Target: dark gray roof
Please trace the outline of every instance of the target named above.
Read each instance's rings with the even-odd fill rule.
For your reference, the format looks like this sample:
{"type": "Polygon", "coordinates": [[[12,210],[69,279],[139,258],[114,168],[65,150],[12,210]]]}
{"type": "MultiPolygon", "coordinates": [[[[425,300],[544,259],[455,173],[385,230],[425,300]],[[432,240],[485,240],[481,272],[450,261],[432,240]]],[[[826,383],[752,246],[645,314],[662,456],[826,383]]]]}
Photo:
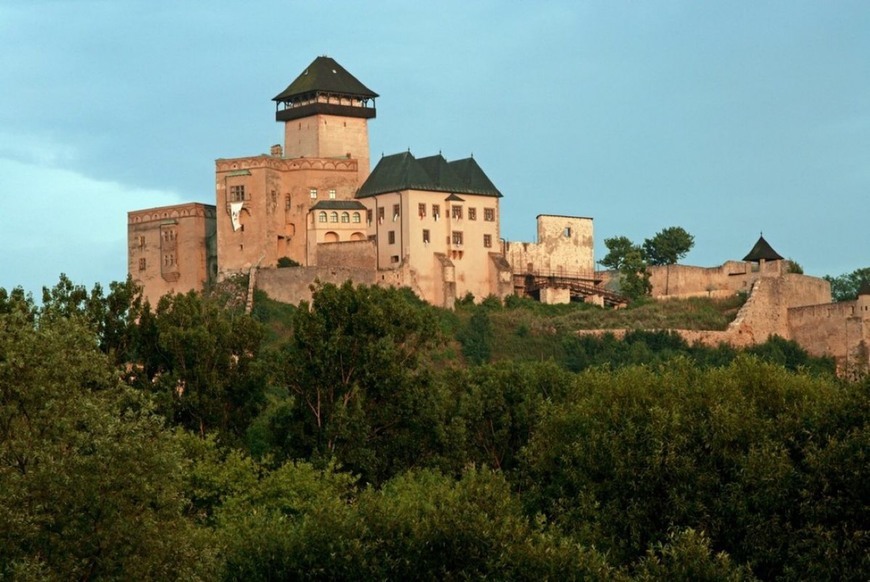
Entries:
{"type": "Polygon", "coordinates": [[[310,208],[313,210],[362,210],[366,208],[362,203],[356,200],[326,200],[322,201],[319,201],[310,208]]]}
{"type": "Polygon", "coordinates": [[[290,101],[295,97],[322,92],[360,97],[364,99],[378,97],[378,95],[369,89],[334,60],[330,57],[322,56],[316,58],[285,90],[273,98],[273,102],[290,101]]]}
{"type": "Polygon", "coordinates": [[[783,260],[783,257],[776,252],[761,235],[758,240],[748,254],[744,257],[744,261],[758,262],[761,260],[769,261],[778,260],[783,260]]]}
{"type": "Polygon", "coordinates": [[[498,197],[502,196],[473,158],[447,162],[440,154],[417,160],[409,151],[382,157],[358,192],[356,198],[363,198],[380,194],[412,189],[430,191],[498,197]]]}

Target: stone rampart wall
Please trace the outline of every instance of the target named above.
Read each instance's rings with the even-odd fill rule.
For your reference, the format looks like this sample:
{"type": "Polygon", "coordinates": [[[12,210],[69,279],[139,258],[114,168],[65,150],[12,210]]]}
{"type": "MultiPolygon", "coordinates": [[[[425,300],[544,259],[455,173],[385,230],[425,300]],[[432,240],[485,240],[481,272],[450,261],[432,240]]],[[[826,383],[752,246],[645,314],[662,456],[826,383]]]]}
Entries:
{"type": "Polygon", "coordinates": [[[311,301],[311,287],[316,280],[326,283],[340,285],[349,280],[357,284],[376,284],[376,271],[367,269],[354,269],[342,267],[291,267],[276,269],[260,269],[257,274],[256,285],[259,290],[263,291],[273,299],[286,303],[295,305],[302,301],[311,301]]]}
{"type": "Polygon", "coordinates": [[[354,269],[366,269],[372,271],[376,270],[377,264],[375,242],[367,240],[319,244],[316,247],[316,264],[321,267],[338,266],[354,269]]]}

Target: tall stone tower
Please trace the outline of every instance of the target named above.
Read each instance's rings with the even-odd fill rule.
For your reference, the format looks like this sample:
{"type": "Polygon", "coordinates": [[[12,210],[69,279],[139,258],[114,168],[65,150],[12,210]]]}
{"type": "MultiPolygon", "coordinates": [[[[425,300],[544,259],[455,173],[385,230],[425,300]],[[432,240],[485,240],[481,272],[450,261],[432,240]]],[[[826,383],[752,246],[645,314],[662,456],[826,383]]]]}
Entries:
{"type": "Polygon", "coordinates": [[[339,226],[347,213],[347,228],[330,229],[322,235],[331,242],[366,239],[361,221],[356,228],[353,219],[360,215],[359,203],[353,203],[353,213],[347,204],[353,202],[356,191],[369,175],[370,163],[367,122],[376,116],[374,100],[377,96],[330,57],[318,57],[282,92],[273,99],[276,103],[276,120],[285,124],[285,144],[271,147],[270,153],[246,157],[216,160],[215,184],[216,192],[217,248],[219,276],[246,271],[254,266],[273,267],[284,257],[303,265],[315,265],[316,259],[309,250],[317,241],[310,231],[315,227],[311,209],[317,205],[318,213],[326,212],[328,226],[335,215],[339,226]]]}
{"type": "Polygon", "coordinates": [[[358,159],[361,184],[369,173],[369,152],[367,120],[376,117],[375,98],[379,96],[365,86],[332,58],[322,56],[316,58],[287,88],[273,99],[276,103],[276,120],[285,124],[284,156],[290,158],[337,158],[358,159]]]}

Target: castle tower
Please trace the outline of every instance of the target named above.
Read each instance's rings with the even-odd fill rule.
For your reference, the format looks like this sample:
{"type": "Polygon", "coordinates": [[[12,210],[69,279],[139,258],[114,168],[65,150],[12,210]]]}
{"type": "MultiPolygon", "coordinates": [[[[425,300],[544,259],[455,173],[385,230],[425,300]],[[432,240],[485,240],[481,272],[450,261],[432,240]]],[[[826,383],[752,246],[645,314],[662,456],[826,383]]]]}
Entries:
{"type": "Polygon", "coordinates": [[[316,58],[287,88],[273,99],[276,103],[276,120],[285,124],[284,158],[338,158],[358,160],[358,170],[360,183],[365,180],[370,170],[367,120],[376,117],[375,98],[379,96],[365,86],[332,58],[322,56],[316,58]]]}

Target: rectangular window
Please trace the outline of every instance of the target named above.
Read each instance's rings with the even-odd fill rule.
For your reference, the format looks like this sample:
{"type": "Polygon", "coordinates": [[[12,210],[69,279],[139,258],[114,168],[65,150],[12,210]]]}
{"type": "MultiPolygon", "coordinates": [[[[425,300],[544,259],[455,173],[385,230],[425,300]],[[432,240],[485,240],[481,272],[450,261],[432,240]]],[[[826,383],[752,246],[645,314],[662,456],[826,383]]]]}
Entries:
{"type": "Polygon", "coordinates": [[[368,224],[371,224],[373,217],[373,213],[371,209],[367,209],[366,212],[366,219],[368,224]]]}
{"type": "Polygon", "coordinates": [[[398,204],[394,204],[393,207],[393,221],[399,220],[398,219],[400,215],[400,205],[398,204]]]}
{"type": "Polygon", "coordinates": [[[146,259],[144,258],[140,258],[139,261],[139,270],[145,270],[146,268],[146,259]]]}
{"type": "Polygon", "coordinates": [[[336,197],[336,190],[334,189],[330,189],[328,193],[329,197],[329,199],[335,199],[336,197]]]}
{"type": "Polygon", "coordinates": [[[495,221],[495,209],[491,208],[485,208],[484,211],[484,220],[487,221],[491,222],[495,221]]]}
{"type": "Polygon", "coordinates": [[[451,209],[451,215],[453,219],[457,219],[461,220],[463,216],[463,212],[462,207],[457,205],[453,205],[451,209]]]}
{"type": "Polygon", "coordinates": [[[440,206],[437,204],[433,204],[432,207],[432,215],[435,220],[438,220],[440,217],[440,206]]]}
{"type": "Polygon", "coordinates": [[[388,244],[395,244],[395,231],[392,230],[388,232],[388,244]]]}
{"type": "Polygon", "coordinates": [[[140,248],[144,248],[145,244],[145,237],[143,236],[139,236],[138,239],[138,245],[140,248]]]}
{"type": "Polygon", "coordinates": [[[430,243],[430,232],[427,228],[422,231],[422,235],[423,243],[428,244],[430,243]]]}
{"type": "Polygon", "coordinates": [[[317,189],[315,188],[311,188],[309,192],[310,194],[310,198],[312,199],[316,199],[317,197],[317,189]]]}
{"type": "Polygon", "coordinates": [[[460,231],[453,231],[452,234],[452,244],[455,245],[462,245],[463,243],[463,233],[460,231]]]}
{"type": "Polygon", "coordinates": [[[391,263],[398,263],[399,261],[399,256],[395,255],[393,256],[391,256],[391,263]]]}
{"type": "Polygon", "coordinates": [[[285,198],[285,210],[291,210],[292,206],[291,201],[291,197],[288,193],[285,198]]]}
{"type": "Polygon", "coordinates": [[[384,220],[385,214],[385,210],[383,207],[379,207],[378,210],[378,220],[381,224],[384,220]]]}
{"type": "Polygon", "coordinates": [[[483,234],[483,243],[485,248],[491,248],[492,246],[492,235],[487,234],[483,234]]]}
{"type": "Polygon", "coordinates": [[[425,203],[422,203],[418,204],[418,213],[421,218],[427,217],[426,216],[426,205],[425,203]]]}
{"type": "Polygon", "coordinates": [[[473,221],[476,220],[476,208],[469,208],[468,211],[468,219],[473,221]]]}
{"type": "Polygon", "coordinates": [[[230,202],[241,202],[245,200],[245,189],[244,185],[235,185],[230,187],[230,202]]]}

